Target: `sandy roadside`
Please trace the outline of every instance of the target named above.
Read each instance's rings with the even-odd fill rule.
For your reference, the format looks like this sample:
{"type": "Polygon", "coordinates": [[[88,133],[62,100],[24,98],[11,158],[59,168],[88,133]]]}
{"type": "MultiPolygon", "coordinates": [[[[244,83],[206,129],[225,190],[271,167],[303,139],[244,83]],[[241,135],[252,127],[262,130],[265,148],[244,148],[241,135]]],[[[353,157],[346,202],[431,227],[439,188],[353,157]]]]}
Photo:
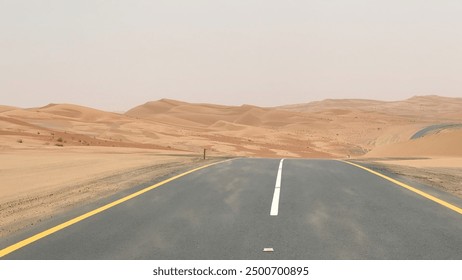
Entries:
{"type": "Polygon", "coordinates": [[[355,161],[360,161],[368,163],[379,169],[384,169],[395,174],[402,175],[423,184],[445,191],[462,198],[462,158],[403,158],[399,159],[395,158],[390,158],[386,159],[382,158],[377,158],[375,159],[355,159],[355,161]]]}
{"type": "Polygon", "coordinates": [[[51,218],[75,207],[80,207],[146,182],[192,169],[219,160],[218,158],[203,160],[196,155],[164,154],[151,150],[127,149],[75,148],[64,151],[13,151],[2,153],[0,157],[0,219],[0,238],[4,237],[51,218]]]}

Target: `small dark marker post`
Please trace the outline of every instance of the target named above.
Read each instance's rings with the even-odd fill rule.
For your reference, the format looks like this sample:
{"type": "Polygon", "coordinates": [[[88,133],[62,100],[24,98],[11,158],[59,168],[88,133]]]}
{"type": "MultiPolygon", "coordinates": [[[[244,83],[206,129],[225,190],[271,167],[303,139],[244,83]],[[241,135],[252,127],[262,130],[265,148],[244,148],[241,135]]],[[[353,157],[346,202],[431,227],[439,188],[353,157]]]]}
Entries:
{"type": "Polygon", "coordinates": [[[206,149],[204,149],[203,154],[203,158],[205,161],[206,157],[206,149]]]}

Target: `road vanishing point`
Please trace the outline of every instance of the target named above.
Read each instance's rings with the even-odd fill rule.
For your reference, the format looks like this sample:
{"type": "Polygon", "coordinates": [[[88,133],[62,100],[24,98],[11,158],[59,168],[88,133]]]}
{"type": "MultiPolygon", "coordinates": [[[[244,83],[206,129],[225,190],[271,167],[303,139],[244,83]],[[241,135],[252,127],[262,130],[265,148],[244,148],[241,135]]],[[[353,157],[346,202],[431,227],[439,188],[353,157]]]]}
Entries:
{"type": "Polygon", "coordinates": [[[78,215],[54,224],[47,224],[46,228],[35,229],[1,242],[0,256],[4,259],[104,259],[108,260],[123,259],[215,259],[219,260],[236,259],[410,259],[462,259],[462,199],[392,174],[377,173],[366,166],[337,160],[305,159],[251,159],[243,158],[213,164],[184,173],[93,209],[88,209],[78,215]]]}

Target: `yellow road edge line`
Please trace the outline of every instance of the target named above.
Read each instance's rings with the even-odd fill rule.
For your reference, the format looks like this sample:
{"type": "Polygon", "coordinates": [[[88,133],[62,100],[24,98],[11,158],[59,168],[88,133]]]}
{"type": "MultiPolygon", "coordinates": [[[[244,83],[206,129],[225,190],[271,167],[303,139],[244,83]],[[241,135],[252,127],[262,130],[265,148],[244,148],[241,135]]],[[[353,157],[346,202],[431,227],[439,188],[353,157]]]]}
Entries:
{"type": "Polygon", "coordinates": [[[54,233],[79,222],[104,211],[117,205],[127,201],[138,196],[170,182],[184,176],[205,168],[232,160],[231,158],[227,160],[221,161],[205,165],[185,172],[143,189],[105,205],[65,222],[32,236],[14,244],[1,250],[0,251],[0,258],[1,258],[17,250],[34,242],[54,233]]]}
{"type": "Polygon", "coordinates": [[[378,172],[372,170],[363,166],[348,161],[340,160],[338,161],[343,162],[354,166],[360,168],[373,174],[389,181],[397,185],[407,189],[432,201],[450,209],[460,214],[462,214],[462,209],[452,204],[438,198],[408,185],[397,180],[391,178],[378,172]]]}

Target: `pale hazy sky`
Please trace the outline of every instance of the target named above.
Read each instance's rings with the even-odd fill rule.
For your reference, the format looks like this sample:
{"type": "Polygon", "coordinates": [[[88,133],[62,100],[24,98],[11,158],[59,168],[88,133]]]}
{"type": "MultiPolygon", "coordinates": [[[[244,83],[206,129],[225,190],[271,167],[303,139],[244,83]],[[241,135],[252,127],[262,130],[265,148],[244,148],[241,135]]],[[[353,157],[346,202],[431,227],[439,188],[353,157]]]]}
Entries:
{"type": "Polygon", "coordinates": [[[245,103],[266,106],[306,102],[328,98],[365,98],[387,100],[405,99],[414,95],[436,94],[446,96],[462,97],[462,0],[456,0],[266,0],[155,0],[135,1],[62,0],[48,1],[0,0],[0,104],[24,107],[42,106],[48,103],[72,103],[109,110],[125,110],[148,101],[166,98],[188,101],[238,105],[245,103]]]}

